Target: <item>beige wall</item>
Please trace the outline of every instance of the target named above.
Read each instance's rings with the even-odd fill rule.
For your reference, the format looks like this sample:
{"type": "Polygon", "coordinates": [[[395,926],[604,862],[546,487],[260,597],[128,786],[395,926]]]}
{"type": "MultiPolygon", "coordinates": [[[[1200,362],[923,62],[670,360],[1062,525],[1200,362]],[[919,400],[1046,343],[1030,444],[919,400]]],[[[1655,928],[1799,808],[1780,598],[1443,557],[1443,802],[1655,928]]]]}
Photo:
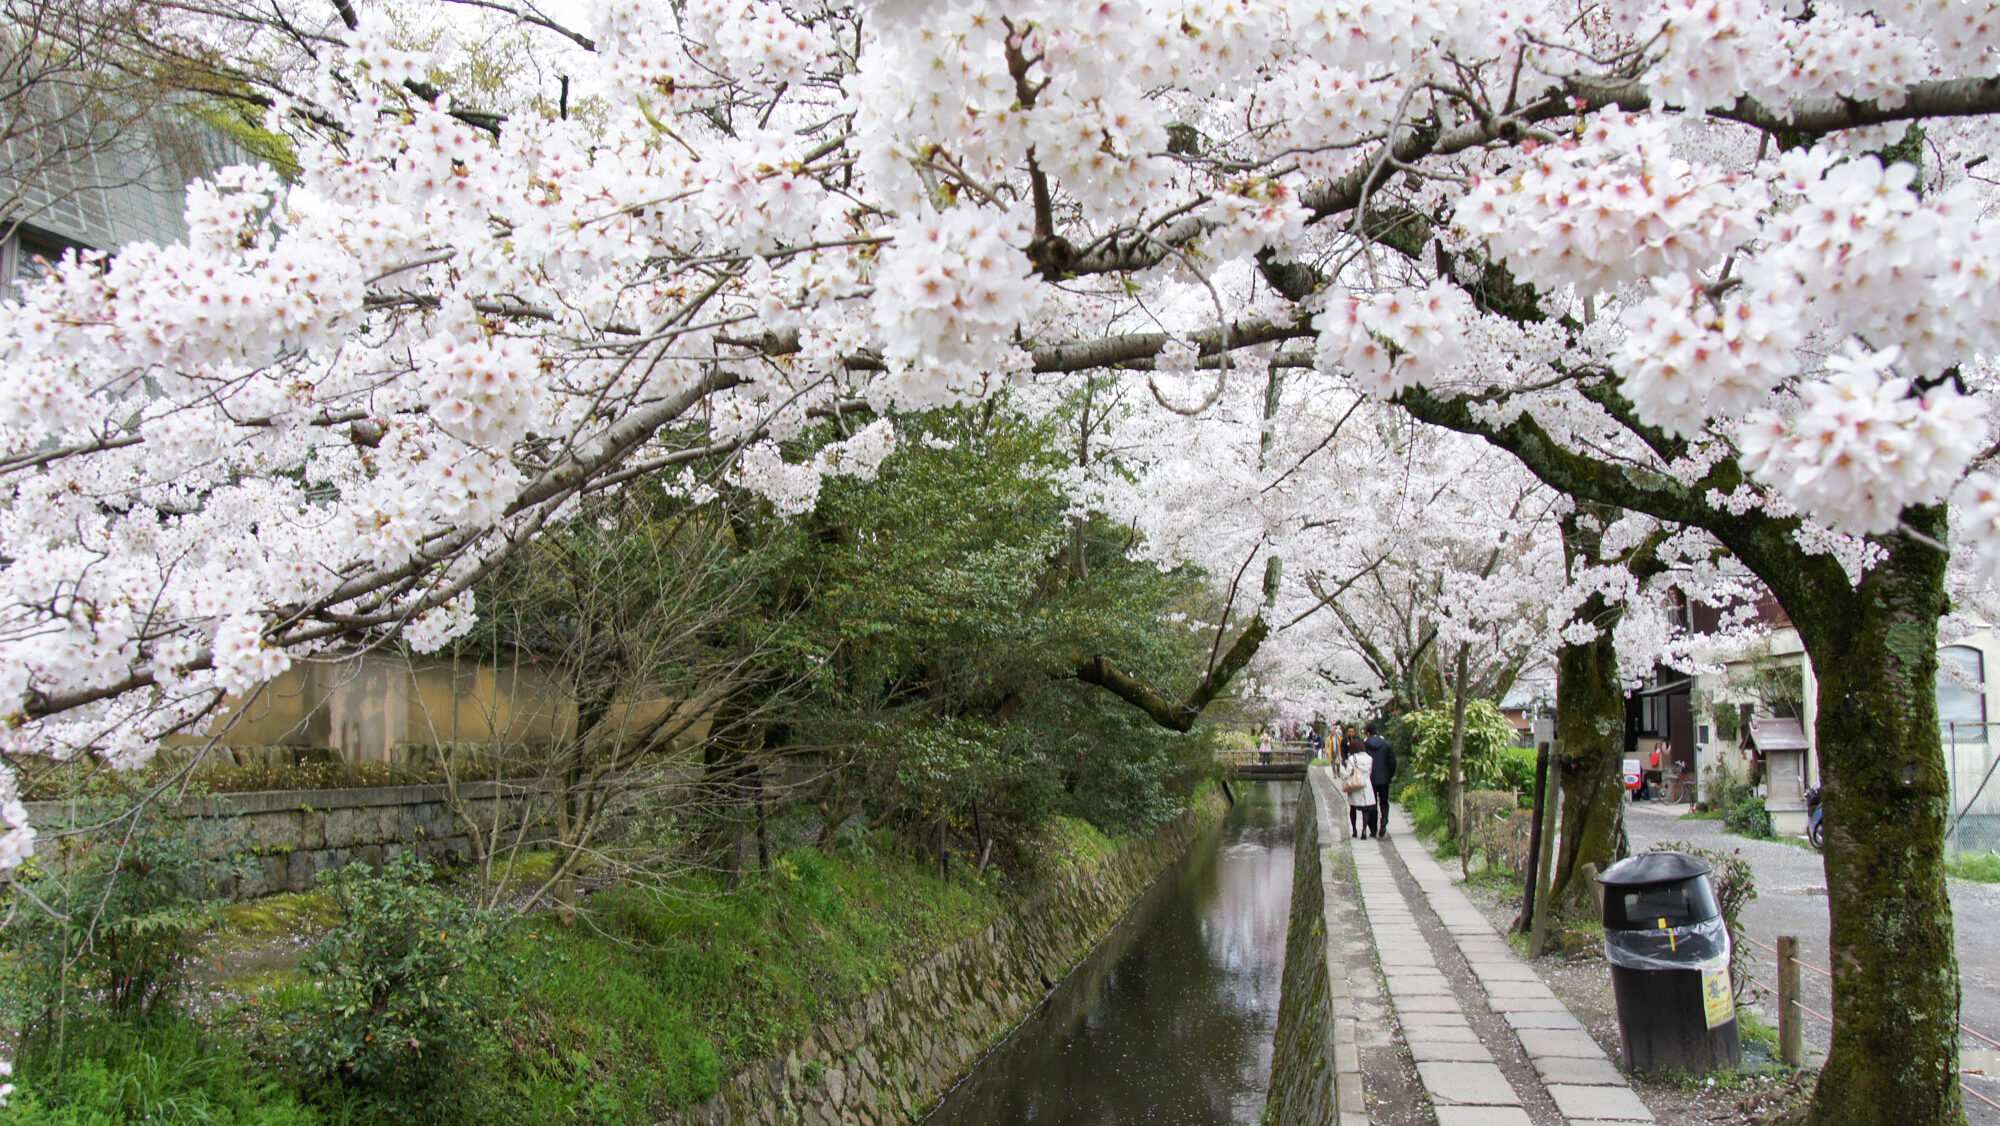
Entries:
{"type": "MultiPolygon", "coordinates": [[[[503,667],[411,660],[391,655],[371,654],[334,662],[302,661],[249,697],[231,701],[215,728],[221,745],[232,748],[281,747],[329,751],[347,762],[386,762],[407,756],[407,748],[469,743],[546,744],[568,734],[573,718],[571,706],[547,674],[531,666],[503,667]]],[[[185,736],[169,744],[187,746],[207,741],[185,736]]]]}

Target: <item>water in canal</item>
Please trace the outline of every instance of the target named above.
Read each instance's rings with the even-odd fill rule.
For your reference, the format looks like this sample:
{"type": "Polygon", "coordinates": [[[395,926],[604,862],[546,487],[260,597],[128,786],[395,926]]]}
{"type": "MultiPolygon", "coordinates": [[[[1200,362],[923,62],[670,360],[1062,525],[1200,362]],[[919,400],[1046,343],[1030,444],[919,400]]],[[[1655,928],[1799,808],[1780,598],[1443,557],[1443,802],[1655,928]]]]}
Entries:
{"type": "Polygon", "coordinates": [[[1238,801],[1220,826],[1203,836],[1051,997],[950,1092],[925,1126],[1102,1126],[1143,1123],[1152,1126],[1255,1126],[1263,1108],[1271,1063],[1292,883],[1292,825],[1297,783],[1240,784],[1238,801]]]}

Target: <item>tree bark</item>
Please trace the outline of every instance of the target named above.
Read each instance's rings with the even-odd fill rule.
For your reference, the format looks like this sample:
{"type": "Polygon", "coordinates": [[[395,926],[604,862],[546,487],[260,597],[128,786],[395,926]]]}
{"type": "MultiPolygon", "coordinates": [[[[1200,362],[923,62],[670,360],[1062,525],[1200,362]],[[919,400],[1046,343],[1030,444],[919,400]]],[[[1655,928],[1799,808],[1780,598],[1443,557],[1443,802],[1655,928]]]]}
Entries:
{"type": "Polygon", "coordinates": [[[1584,864],[1594,864],[1600,871],[1626,852],[1625,799],[1621,770],[1624,742],[1624,703],[1610,628],[1619,613],[1599,595],[1592,595],[1578,611],[1600,625],[1601,633],[1588,643],[1561,646],[1558,652],[1556,733],[1563,753],[1556,755],[1562,799],[1558,858],[1552,873],[1550,906],[1559,916],[1574,920],[1587,918],[1595,909],[1595,898],[1576,874],[1584,864]]]}
{"type": "Polygon", "coordinates": [[[1182,733],[1189,731],[1205,709],[1253,657],[1270,630],[1261,612],[1249,624],[1223,657],[1183,701],[1176,702],[1152,684],[1126,673],[1100,655],[1079,666],[1075,674],[1078,680],[1103,688],[1141,710],[1159,726],[1182,733]]]}
{"type": "Polygon", "coordinates": [[[1449,830],[1452,837],[1460,842],[1460,857],[1463,866],[1468,851],[1464,841],[1464,783],[1463,772],[1468,644],[1460,643],[1454,663],[1453,690],[1453,723],[1448,765],[1447,794],[1449,830]]]}
{"type": "MultiPolygon", "coordinates": [[[[1944,554],[1900,535],[1885,542],[1890,554],[1855,589],[1785,602],[1807,611],[1792,614],[1819,678],[1816,732],[1823,783],[1835,1030],[1808,1121],[1814,1124],[1960,1123],[1964,1120],[1957,1051],[1961,988],[1943,862],[1949,797],[1936,711],[1937,620],[1946,608],[1944,554]]],[[[1906,513],[1919,530],[1942,541],[1947,524],[1941,508],[1906,513]]]]}
{"type": "MultiPolygon", "coordinates": [[[[1624,746],[1625,708],[1612,632],[1622,616],[1624,608],[1594,593],[1577,609],[1574,620],[1598,631],[1591,641],[1559,647],[1557,661],[1557,735],[1562,753],[1556,756],[1564,796],[1560,834],[1560,854],[1552,872],[1550,906],[1560,917],[1585,922],[1595,910],[1596,898],[1576,877],[1586,863],[1601,871],[1628,851],[1624,824],[1625,800],[1621,769],[1624,746]]],[[[1566,567],[1574,580],[1584,567],[1602,563],[1602,529],[1620,513],[1613,507],[1582,502],[1560,522],[1566,567]]]]}

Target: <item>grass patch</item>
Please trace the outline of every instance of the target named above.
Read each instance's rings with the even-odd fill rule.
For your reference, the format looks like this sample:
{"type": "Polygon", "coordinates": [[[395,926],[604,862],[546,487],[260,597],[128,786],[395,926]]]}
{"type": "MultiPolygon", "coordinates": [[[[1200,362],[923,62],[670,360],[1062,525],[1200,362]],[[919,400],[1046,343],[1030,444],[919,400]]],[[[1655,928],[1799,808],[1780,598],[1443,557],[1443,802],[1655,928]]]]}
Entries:
{"type": "Polygon", "coordinates": [[[2000,853],[1984,852],[1980,853],[1962,853],[1948,854],[1945,863],[1946,873],[1949,877],[1984,883],[2000,883],[2000,853]]]}
{"type": "MultiPolygon", "coordinates": [[[[741,1064],[776,1053],[846,1006],[886,984],[911,964],[991,923],[1007,906],[999,891],[963,880],[941,881],[930,863],[880,850],[864,859],[801,850],[777,859],[769,872],[728,893],[716,882],[674,893],[628,888],[599,895],[581,925],[566,929],[550,918],[521,921],[508,937],[520,999],[500,1022],[505,1055],[499,1064],[509,1120],[523,1122],[630,1122],[707,1098],[741,1064]]],[[[1113,847],[1101,834],[1070,826],[1065,841],[1098,856],[1113,847]]]]}
{"type": "Polygon", "coordinates": [[[1707,809],[1709,810],[1692,810],[1679,816],[1676,820],[1687,821],[1718,821],[1723,820],[1724,816],[1723,812],[1719,810],[1707,809]]]}
{"type": "MultiPolygon", "coordinates": [[[[705,1101],[743,1064],[781,1053],[811,1030],[946,946],[977,933],[1020,904],[1019,895],[960,866],[942,880],[933,864],[878,835],[857,840],[836,856],[808,848],[787,853],[731,890],[719,874],[696,874],[670,889],[627,887],[599,893],[570,927],[547,915],[507,923],[498,951],[476,968],[480,1031],[457,1044],[446,1095],[397,1118],[428,1123],[617,1124],[660,1120],[675,1108],[705,1101]]],[[[319,992],[295,967],[299,939],[323,933],[338,914],[331,895],[312,893],[229,905],[200,956],[224,978],[202,1025],[178,1018],[139,1025],[73,1025],[62,1058],[18,1050],[20,1093],[0,1115],[0,1122],[47,1126],[106,1126],[142,1122],[267,1126],[385,1122],[369,1093],[310,1082],[276,1046],[319,992]]],[[[1047,872],[1083,869],[1115,853],[1118,843],[1081,820],[1056,819],[1036,851],[1047,872]]]]}
{"type": "Polygon", "coordinates": [[[60,1044],[30,1044],[17,1061],[15,1081],[19,1086],[0,1118],[12,1126],[111,1126],[131,1122],[236,1126],[306,1126],[322,1119],[285,1090],[279,1077],[257,1072],[242,1050],[227,1038],[210,1034],[184,1018],[158,1018],[134,1024],[104,1020],[76,1021],[67,1028],[60,1044]]]}
{"type": "Polygon", "coordinates": [[[1446,838],[1447,817],[1443,802],[1426,787],[1420,784],[1411,784],[1400,791],[1396,801],[1404,811],[1407,822],[1418,836],[1439,846],[1438,857],[1448,858],[1457,856],[1456,843],[1446,838]]]}
{"type": "Polygon", "coordinates": [[[1754,1009],[1739,1004],[1736,1008],[1736,1016],[1739,1028],[1739,1035],[1742,1040],[1762,1043],[1775,1050],[1778,1045],[1778,1029],[1765,1021],[1754,1009]]]}
{"type": "Polygon", "coordinates": [[[1116,848],[1115,842],[1087,820],[1066,816],[1053,817],[1043,828],[1038,839],[1029,846],[1035,866],[1043,872],[1071,871],[1092,865],[1110,855],[1116,848]]]}

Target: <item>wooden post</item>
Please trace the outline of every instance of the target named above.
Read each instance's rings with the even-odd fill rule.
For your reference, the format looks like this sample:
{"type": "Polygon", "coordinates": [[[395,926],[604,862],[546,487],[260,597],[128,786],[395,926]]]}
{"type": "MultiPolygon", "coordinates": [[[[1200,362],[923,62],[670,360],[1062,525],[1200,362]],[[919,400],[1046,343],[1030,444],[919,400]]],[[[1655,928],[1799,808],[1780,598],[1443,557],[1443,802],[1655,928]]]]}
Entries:
{"type": "Polygon", "coordinates": [[[1532,817],[1526,871],[1524,875],[1524,908],[1516,929],[1525,931],[1531,928],[1537,902],[1540,843],[1542,835],[1542,820],[1546,794],[1546,785],[1550,759],[1549,742],[1543,741],[1537,745],[1537,758],[1533,787],[1532,817]]]}
{"type": "Polygon", "coordinates": [[[1802,1015],[1799,1009],[1800,995],[1800,973],[1797,953],[1798,941],[1796,936],[1784,935],[1777,938],[1779,1027],[1779,1057],[1785,1065],[1795,1068],[1803,1066],[1802,1035],[1802,1015]]]}
{"type": "Polygon", "coordinates": [[[1531,919],[1528,953],[1529,958],[1539,957],[1545,951],[1550,905],[1554,848],[1561,800],[1560,774],[1557,765],[1557,755],[1552,751],[1548,758],[1543,806],[1538,818],[1541,828],[1536,866],[1537,870],[1536,891],[1531,919]]]}

